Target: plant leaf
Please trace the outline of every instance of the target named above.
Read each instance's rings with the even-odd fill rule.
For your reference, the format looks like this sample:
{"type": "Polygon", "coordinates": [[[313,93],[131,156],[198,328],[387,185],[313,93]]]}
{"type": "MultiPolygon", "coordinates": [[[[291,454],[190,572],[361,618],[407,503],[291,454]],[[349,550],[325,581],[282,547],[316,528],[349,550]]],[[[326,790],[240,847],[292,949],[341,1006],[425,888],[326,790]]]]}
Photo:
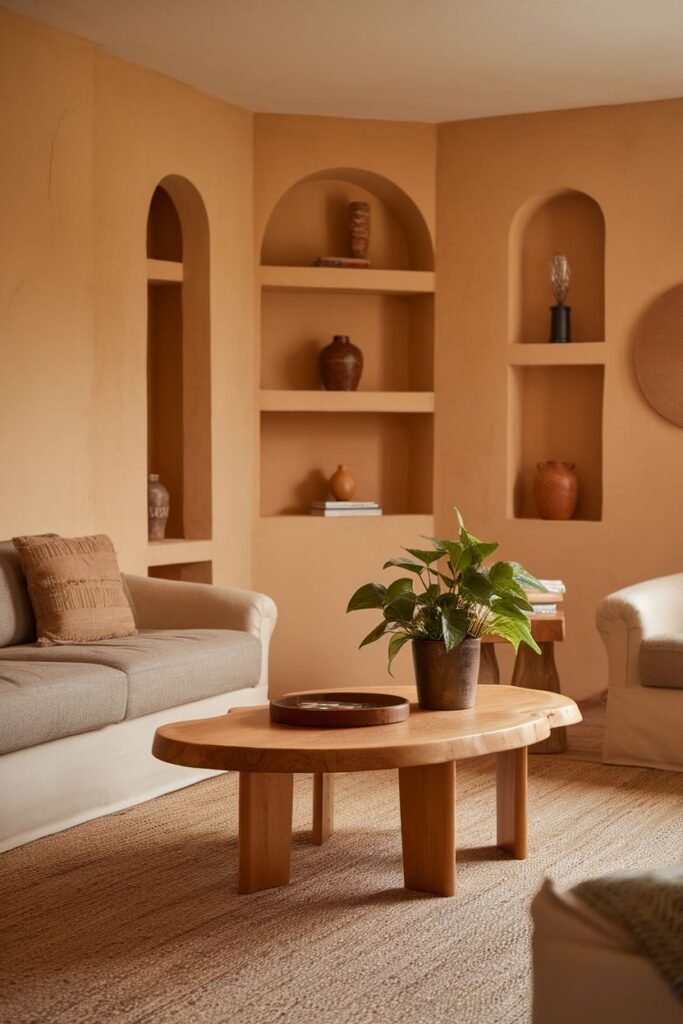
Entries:
{"type": "Polygon", "coordinates": [[[467,611],[464,609],[450,608],[448,606],[442,610],[442,632],[443,638],[447,651],[451,651],[460,643],[467,633],[468,623],[469,621],[467,611]]]}
{"type": "Polygon", "coordinates": [[[390,604],[400,596],[413,590],[413,580],[407,577],[403,577],[397,579],[390,584],[386,591],[385,600],[385,604],[390,604]]]}
{"type": "Polygon", "coordinates": [[[546,587],[527,570],[517,562],[510,562],[513,568],[514,578],[515,582],[526,590],[537,590],[543,592],[548,592],[546,587]]]}
{"type": "Polygon", "coordinates": [[[425,571],[425,566],[418,563],[402,557],[398,557],[384,562],[383,568],[396,567],[419,574],[425,571]]]}
{"type": "Polygon", "coordinates": [[[354,610],[371,609],[380,609],[384,607],[385,601],[386,589],[382,584],[374,583],[368,583],[360,588],[354,593],[349,602],[347,608],[347,613],[354,610]]]}
{"type": "Polygon", "coordinates": [[[443,556],[442,552],[438,550],[433,551],[418,549],[404,548],[404,550],[423,563],[428,566],[443,556]]]}
{"type": "Polygon", "coordinates": [[[359,646],[359,649],[375,641],[383,636],[386,631],[388,624],[386,620],[383,620],[365,637],[359,646]]]}
{"type": "Polygon", "coordinates": [[[540,648],[532,637],[529,619],[524,616],[524,621],[510,618],[505,615],[492,615],[486,625],[485,633],[491,635],[497,635],[509,641],[512,645],[516,653],[521,642],[525,643],[537,653],[541,653],[540,648]]]}
{"type": "Polygon", "coordinates": [[[387,622],[395,622],[403,624],[412,622],[414,615],[417,602],[417,597],[412,591],[401,594],[393,601],[386,606],[384,610],[384,615],[387,622]]]}
{"type": "Polygon", "coordinates": [[[469,568],[463,575],[461,586],[461,594],[471,602],[488,606],[490,602],[493,592],[493,587],[488,576],[484,573],[480,572],[473,568],[469,568]]]}
{"type": "Polygon", "coordinates": [[[392,664],[394,659],[406,642],[408,642],[411,638],[410,634],[398,633],[392,636],[389,642],[388,653],[388,671],[390,675],[393,675],[392,670],[392,664]]]}

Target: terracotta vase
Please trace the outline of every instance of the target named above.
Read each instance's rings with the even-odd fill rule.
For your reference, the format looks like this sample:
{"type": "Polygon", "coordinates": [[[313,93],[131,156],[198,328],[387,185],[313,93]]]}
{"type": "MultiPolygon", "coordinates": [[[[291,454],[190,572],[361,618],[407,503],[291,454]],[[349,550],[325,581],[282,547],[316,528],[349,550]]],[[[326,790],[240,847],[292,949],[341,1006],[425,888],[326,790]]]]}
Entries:
{"type": "Polygon", "coordinates": [[[370,230],[370,208],[367,202],[360,201],[350,203],[349,208],[350,222],[349,220],[351,254],[353,258],[367,260],[370,230]]]}
{"type": "Polygon", "coordinates": [[[415,640],[411,642],[419,707],[424,710],[463,710],[473,707],[475,702],[481,651],[481,640],[466,636],[452,651],[447,652],[443,641],[415,640]]]}
{"type": "Polygon", "coordinates": [[[319,362],[320,376],[325,389],[332,391],[355,391],[359,383],[363,367],[363,356],[361,350],[351,342],[348,336],[342,335],[335,335],[331,343],[320,351],[319,362]]]}
{"type": "Polygon", "coordinates": [[[542,519],[557,520],[566,520],[571,519],[576,507],[578,496],[578,482],[574,463],[555,461],[550,461],[538,464],[534,485],[534,494],[537,508],[542,519]]]}
{"type": "Polygon", "coordinates": [[[148,537],[150,541],[158,541],[164,539],[170,511],[170,501],[168,489],[161,483],[157,474],[149,474],[148,481],[148,537]]]}
{"type": "Polygon", "coordinates": [[[348,501],[352,500],[356,489],[356,480],[347,465],[339,465],[336,471],[329,481],[329,490],[335,500],[342,501],[348,501]]]}

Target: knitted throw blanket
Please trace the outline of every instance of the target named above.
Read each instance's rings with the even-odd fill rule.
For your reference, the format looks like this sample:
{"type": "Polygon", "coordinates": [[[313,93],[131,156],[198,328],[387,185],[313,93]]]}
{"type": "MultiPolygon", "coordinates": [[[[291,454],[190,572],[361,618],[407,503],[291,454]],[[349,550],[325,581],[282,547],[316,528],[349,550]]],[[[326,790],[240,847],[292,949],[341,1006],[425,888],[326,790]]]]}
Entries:
{"type": "Polygon", "coordinates": [[[683,865],[645,873],[633,871],[584,881],[571,890],[593,908],[619,923],[632,937],[672,986],[679,999],[683,1000],[683,865]]]}

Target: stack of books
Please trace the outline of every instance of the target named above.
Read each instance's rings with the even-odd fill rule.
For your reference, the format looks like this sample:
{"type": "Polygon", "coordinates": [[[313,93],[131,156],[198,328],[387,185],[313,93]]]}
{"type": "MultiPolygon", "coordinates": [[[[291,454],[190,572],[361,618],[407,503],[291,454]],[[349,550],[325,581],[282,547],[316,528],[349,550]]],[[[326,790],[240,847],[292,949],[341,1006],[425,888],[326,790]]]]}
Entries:
{"type": "Polygon", "coordinates": [[[313,265],[321,267],[350,268],[370,268],[370,260],[357,258],[336,256],[320,256],[313,261],[313,265]]]}
{"type": "Polygon", "coordinates": [[[550,615],[557,614],[559,607],[563,600],[563,596],[566,591],[566,587],[563,581],[559,580],[539,580],[547,590],[543,591],[527,591],[527,597],[532,606],[532,614],[546,614],[550,615]]]}
{"type": "Polygon", "coordinates": [[[326,500],[313,502],[310,507],[310,514],[318,516],[340,517],[345,516],[382,516],[382,507],[374,501],[367,502],[326,500]]]}

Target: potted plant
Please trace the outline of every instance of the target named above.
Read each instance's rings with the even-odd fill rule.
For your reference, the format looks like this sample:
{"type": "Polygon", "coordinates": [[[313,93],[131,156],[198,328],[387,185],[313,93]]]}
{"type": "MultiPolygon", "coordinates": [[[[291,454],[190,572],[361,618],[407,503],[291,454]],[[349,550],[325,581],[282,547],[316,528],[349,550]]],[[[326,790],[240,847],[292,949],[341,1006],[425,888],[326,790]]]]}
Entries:
{"type": "Polygon", "coordinates": [[[420,708],[444,710],[469,708],[474,704],[479,666],[481,637],[495,634],[510,642],[516,651],[522,642],[540,654],[540,649],[532,637],[528,613],[532,610],[524,589],[545,590],[540,582],[516,562],[497,561],[489,565],[484,564],[499,546],[497,542],[483,543],[467,531],[460,514],[456,508],[459,527],[458,541],[428,538],[432,549],[403,548],[409,557],[390,558],[382,568],[397,567],[411,574],[396,579],[386,587],[379,583],[368,583],[358,589],[349,601],[347,612],[364,609],[379,609],[383,614],[382,621],[363,639],[360,648],[388,635],[388,672],[396,655],[407,642],[411,642],[420,708]]]}

